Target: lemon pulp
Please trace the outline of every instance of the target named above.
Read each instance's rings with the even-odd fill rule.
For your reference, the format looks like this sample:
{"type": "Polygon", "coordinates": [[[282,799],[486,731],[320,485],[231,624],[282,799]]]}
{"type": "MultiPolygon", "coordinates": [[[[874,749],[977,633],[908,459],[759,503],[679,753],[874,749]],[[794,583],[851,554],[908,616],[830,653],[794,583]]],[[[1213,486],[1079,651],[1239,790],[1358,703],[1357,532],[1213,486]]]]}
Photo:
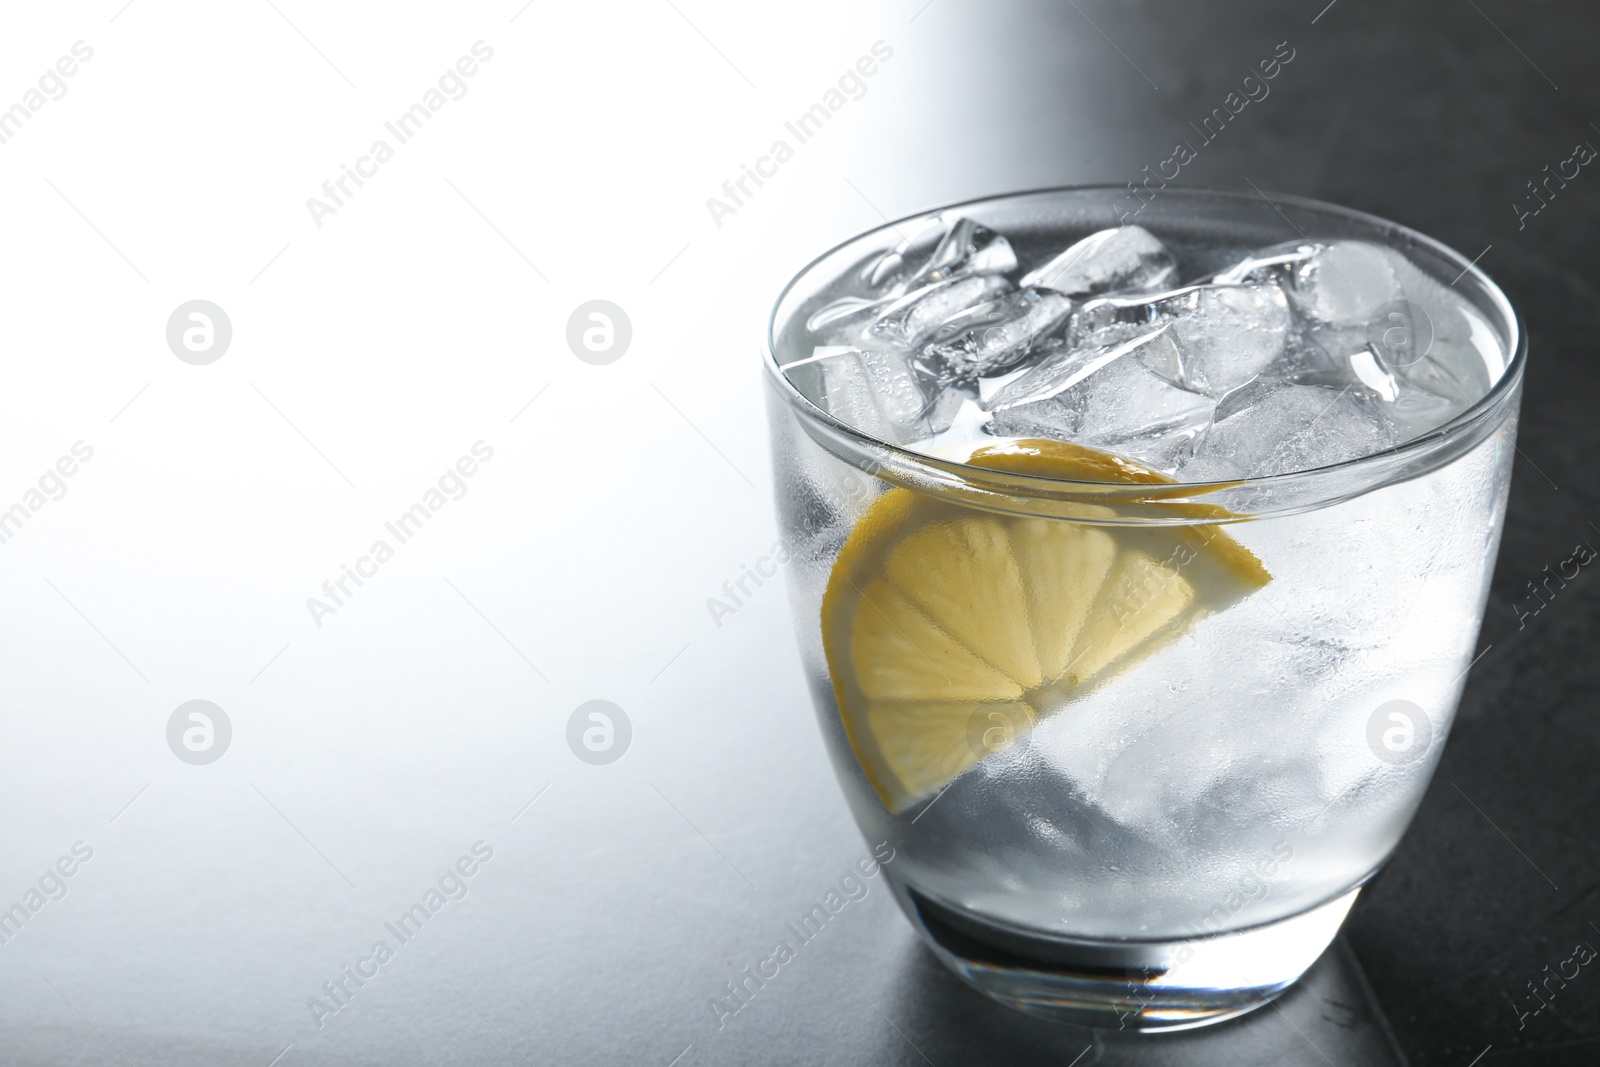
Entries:
{"type": "MultiPolygon", "coordinates": [[[[1258,558],[1215,525],[1123,526],[992,514],[895,487],[874,502],[843,545],[822,600],[823,645],[845,730],[864,772],[891,813],[898,813],[938,790],[990,753],[1016,742],[1043,717],[1061,712],[1075,697],[1272,580],[1258,558]]],[[[1064,441],[1023,441],[980,449],[966,462],[992,470],[1077,481],[1172,484],[1175,480],[1115,456],[1064,441]]],[[[1238,518],[1210,504],[1167,504],[1201,518],[1238,518]]]]}

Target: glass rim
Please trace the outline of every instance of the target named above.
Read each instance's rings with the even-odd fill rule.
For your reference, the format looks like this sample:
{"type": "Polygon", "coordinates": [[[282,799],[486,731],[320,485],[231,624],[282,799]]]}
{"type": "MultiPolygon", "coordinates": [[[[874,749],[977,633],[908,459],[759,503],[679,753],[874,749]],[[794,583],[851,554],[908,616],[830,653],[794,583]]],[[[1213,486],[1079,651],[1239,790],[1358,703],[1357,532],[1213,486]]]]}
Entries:
{"type": "MultiPolygon", "coordinates": [[[[1227,490],[1280,487],[1338,480],[1340,476],[1384,467],[1397,468],[1426,460],[1500,411],[1522,380],[1528,349],[1524,322],[1504,291],[1474,262],[1453,248],[1410,227],[1364,211],[1297,195],[1232,190],[1198,185],[1172,185],[1162,191],[1170,199],[1208,198],[1241,202],[1261,200],[1276,209],[1280,203],[1311,211],[1327,213],[1405,237],[1462,270],[1451,286],[1469,274],[1494,305],[1507,332],[1505,367],[1486,393],[1453,419],[1398,445],[1338,463],[1296,471],[1236,479],[1153,486],[1009,473],[1002,477],[1008,488],[1029,497],[1048,498],[1085,490],[1100,499],[1150,499],[1151,489],[1165,489],[1167,494],[1191,498],[1227,490]]],[[[832,437],[871,453],[889,456],[908,469],[928,471],[936,481],[960,480],[979,485],[996,482],[996,470],[929,455],[868,434],[832,416],[807,398],[789,379],[776,359],[774,335],[782,305],[798,284],[825,261],[863,239],[915,220],[1015,200],[1059,194],[1122,194],[1123,187],[1104,183],[1036,188],[974,198],[912,213],[857,233],[818,254],[784,284],[766,316],[760,341],[767,380],[778,388],[792,410],[832,437]]],[[[1341,500],[1378,487],[1372,484],[1359,492],[1336,495],[1341,500]]]]}

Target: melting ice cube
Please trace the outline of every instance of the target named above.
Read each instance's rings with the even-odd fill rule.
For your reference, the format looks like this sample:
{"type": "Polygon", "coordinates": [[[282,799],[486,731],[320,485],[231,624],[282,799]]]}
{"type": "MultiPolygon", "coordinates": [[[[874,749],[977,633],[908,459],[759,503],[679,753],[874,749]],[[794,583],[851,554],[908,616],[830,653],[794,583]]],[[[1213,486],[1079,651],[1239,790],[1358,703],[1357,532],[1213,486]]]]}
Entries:
{"type": "Polygon", "coordinates": [[[1075,317],[1070,332],[1075,343],[1104,343],[1122,340],[1133,330],[1168,323],[1185,354],[1185,376],[1179,383],[1217,398],[1265,371],[1284,351],[1290,332],[1290,318],[1284,292],[1275,282],[1258,284],[1193,286],[1149,296],[1102,297],[1084,304],[1075,317]]]}
{"type": "MultiPolygon", "coordinates": [[[[867,292],[841,296],[814,312],[807,321],[808,331],[824,332],[827,328],[885,314],[902,299],[940,283],[965,276],[1002,274],[1017,267],[1016,257],[1007,239],[968,219],[958,218],[947,227],[942,223],[933,224],[944,232],[936,248],[917,270],[908,272],[904,256],[921,237],[907,238],[898,247],[865,264],[858,277],[867,292]]],[[[848,340],[842,331],[828,331],[827,340],[848,340]]]]}
{"type": "Polygon", "coordinates": [[[1311,241],[1281,245],[1252,254],[1233,266],[1216,274],[1211,281],[1217,284],[1239,284],[1275,281],[1283,285],[1290,281],[1295,269],[1317,255],[1325,246],[1311,241]]]}
{"type": "Polygon", "coordinates": [[[917,360],[918,365],[939,382],[964,384],[1010,370],[1031,354],[1070,314],[1073,301],[1058,293],[1027,287],[985,303],[943,323],[917,360]]]}
{"type": "Polygon", "coordinates": [[[1169,286],[1176,280],[1177,262],[1160,241],[1143,228],[1135,225],[1101,230],[1076,242],[1047,263],[1025,275],[1021,282],[1024,287],[1034,286],[1074,297],[1090,296],[1115,291],[1150,291],[1169,286]]]}
{"type": "MultiPolygon", "coordinates": [[[[1408,439],[1453,419],[1485,392],[1504,368],[1503,346],[1480,314],[1461,296],[1421,270],[1398,251],[1362,242],[1335,242],[1299,267],[1289,291],[1292,303],[1306,320],[1303,332],[1308,344],[1320,350],[1323,358],[1318,366],[1292,368],[1297,382],[1337,386],[1354,385],[1373,400],[1375,408],[1408,439]],[[1340,273],[1364,280],[1348,285],[1340,273]],[[1362,302],[1382,300],[1358,311],[1362,302]]],[[[1289,376],[1289,368],[1273,368],[1275,375],[1289,376]]]]}
{"type": "Polygon", "coordinates": [[[1368,326],[1373,341],[1402,380],[1462,403],[1463,408],[1483,395],[1502,372],[1507,358],[1502,343],[1484,318],[1460,294],[1422,271],[1399,253],[1386,249],[1402,295],[1399,300],[1383,308],[1384,318],[1368,326]]]}
{"type": "Polygon", "coordinates": [[[1059,352],[993,394],[987,405],[994,415],[990,432],[1014,437],[1039,436],[1079,442],[1112,451],[1169,473],[1177,469],[1194,439],[1210,422],[1214,401],[1179,384],[1185,356],[1168,324],[1119,344],[1059,352]]]}
{"type": "Polygon", "coordinates": [[[967,218],[958,218],[950,226],[949,230],[926,262],[907,282],[908,287],[944,280],[962,274],[1002,273],[1015,269],[1017,262],[1014,251],[1006,238],[967,218]]]}
{"type": "Polygon", "coordinates": [[[1259,378],[1226,396],[1217,405],[1211,426],[1196,440],[1192,458],[1183,464],[1178,476],[1185,481],[1213,481],[1260,477],[1333,465],[1383,450],[1398,443],[1398,432],[1348,387],[1340,389],[1259,378]]]}
{"type": "Polygon", "coordinates": [[[1385,353],[1378,345],[1370,343],[1366,347],[1330,361],[1332,370],[1317,374],[1300,376],[1295,380],[1300,384],[1314,384],[1339,388],[1351,387],[1397,431],[1397,441],[1408,440],[1446,423],[1470,406],[1460,391],[1453,391],[1451,395],[1442,395],[1406,377],[1389,363],[1385,353]]]}
{"type": "Polygon", "coordinates": [[[1360,241],[1340,240],[1328,242],[1292,242],[1259,252],[1216,276],[1217,283],[1278,282],[1286,292],[1295,310],[1312,323],[1322,327],[1363,327],[1377,315],[1380,308],[1401,296],[1393,268],[1395,253],[1378,245],[1360,241]]]}
{"type": "Polygon", "coordinates": [[[810,358],[822,369],[819,405],[838,420],[862,432],[894,444],[906,444],[927,438],[947,429],[962,399],[958,394],[931,399],[903,356],[892,352],[864,351],[844,346],[818,346],[810,358]]]}
{"type": "Polygon", "coordinates": [[[873,346],[908,351],[918,348],[930,338],[941,325],[957,315],[1010,289],[1010,283],[999,275],[972,275],[933,283],[915,290],[886,307],[879,318],[865,329],[865,340],[873,346]]]}

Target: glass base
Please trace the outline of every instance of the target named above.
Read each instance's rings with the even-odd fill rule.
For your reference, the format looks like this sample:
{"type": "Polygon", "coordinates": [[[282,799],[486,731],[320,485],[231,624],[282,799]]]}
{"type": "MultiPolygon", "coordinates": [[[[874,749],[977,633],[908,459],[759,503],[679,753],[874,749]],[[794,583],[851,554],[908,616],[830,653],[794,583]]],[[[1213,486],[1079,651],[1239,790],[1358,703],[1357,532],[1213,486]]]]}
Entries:
{"type": "Polygon", "coordinates": [[[1207,937],[1170,941],[1123,941],[1049,937],[996,924],[942,905],[893,879],[900,904],[937,957],[969,985],[997,1001],[1028,1014],[1082,1026],[1141,1031],[1180,1030],[1224,1021],[1269,1003],[1296,981],[1327,948],[1359,893],[1358,887],[1327,903],[1276,922],[1207,937]]]}

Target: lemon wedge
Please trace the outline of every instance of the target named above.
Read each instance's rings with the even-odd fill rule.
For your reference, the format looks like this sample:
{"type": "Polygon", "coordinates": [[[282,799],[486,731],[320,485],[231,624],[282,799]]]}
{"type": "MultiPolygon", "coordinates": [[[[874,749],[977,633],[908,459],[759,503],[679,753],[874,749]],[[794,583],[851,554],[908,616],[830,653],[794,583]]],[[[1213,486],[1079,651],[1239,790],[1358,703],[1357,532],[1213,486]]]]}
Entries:
{"type": "MultiPolygon", "coordinates": [[[[896,487],[873,503],[841,548],[823,598],[821,623],[824,648],[843,725],[862,768],[888,809],[896,814],[935,792],[988,755],[1025,736],[1041,718],[1058,713],[1082,693],[1269,582],[1272,577],[1254,555],[1216,525],[1119,525],[993,514],[896,487]]],[[[985,469],[1071,481],[1173,484],[1175,480],[1118,457],[1064,441],[1023,441],[980,449],[966,462],[985,469]]],[[[1239,517],[1212,504],[1166,503],[1167,514],[1204,520],[1239,517]]],[[[1171,490],[1151,496],[1171,500],[1171,490]]]]}

